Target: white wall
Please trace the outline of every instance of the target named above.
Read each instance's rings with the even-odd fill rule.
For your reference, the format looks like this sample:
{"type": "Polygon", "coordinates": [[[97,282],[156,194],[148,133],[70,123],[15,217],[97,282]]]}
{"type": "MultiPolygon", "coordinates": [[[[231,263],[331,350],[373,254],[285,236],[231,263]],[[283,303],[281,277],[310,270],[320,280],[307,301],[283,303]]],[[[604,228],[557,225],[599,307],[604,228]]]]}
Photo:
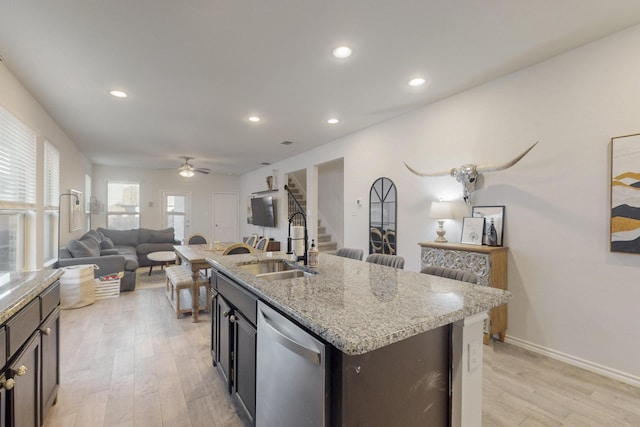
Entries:
{"type": "Polygon", "coordinates": [[[318,216],[323,222],[321,223],[327,227],[327,231],[332,237],[331,241],[337,242],[338,247],[344,247],[344,189],[344,164],[342,159],[329,162],[322,165],[318,168],[318,216]]]}
{"type": "MultiPolygon", "coordinates": [[[[420,170],[442,170],[469,162],[482,164],[507,161],[539,139],[539,145],[511,170],[486,174],[483,187],[472,196],[475,205],[505,205],[505,245],[509,247],[509,287],[514,297],[509,304],[509,339],[636,384],[640,384],[640,329],[636,315],[640,294],[640,255],[609,253],[609,154],[611,137],[640,132],[640,78],[640,58],[635,53],[640,43],[640,25],[495,81],[241,177],[243,196],[263,188],[263,180],[275,168],[283,172],[307,167],[309,177],[312,166],[343,157],[345,174],[344,246],[367,249],[368,205],[369,186],[377,177],[388,176],[398,188],[398,254],[406,258],[405,268],[416,271],[420,269],[419,241],[434,240],[436,223],[428,218],[428,207],[431,200],[461,198],[461,188],[452,177],[420,178],[410,173],[401,163],[405,160],[420,170]],[[363,208],[355,208],[355,199],[363,198],[363,208]]],[[[460,238],[460,219],[471,211],[460,202],[457,222],[446,224],[448,238],[454,242],[460,238]]],[[[281,217],[280,227],[270,234],[286,238],[286,227],[281,217]]],[[[246,223],[240,233],[248,234],[246,223]]]]}
{"type": "MultiPolygon", "coordinates": [[[[80,152],[75,144],[64,132],[42,107],[4,65],[0,62],[0,104],[7,110],[36,132],[39,137],[45,138],[54,144],[60,151],[60,193],[68,193],[71,188],[84,192],[84,175],[92,173],[92,166],[90,161],[80,152]]],[[[64,243],[69,239],[83,234],[86,229],[86,224],[82,224],[82,230],[69,234],[68,219],[69,197],[63,197],[61,207],[61,215],[60,240],[64,243]]],[[[43,231],[43,204],[40,196],[37,202],[36,227],[36,238],[38,242],[42,241],[43,231]]],[[[36,247],[36,262],[35,267],[41,268],[43,259],[43,248],[39,243],[36,247]]],[[[40,167],[37,183],[37,192],[41,197],[44,179],[42,170],[40,167]]]]}
{"type": "MultiPolygon", "coordinates": [[[[140,186],[140,201],[141,205],[140,220],[140,227],[155,229],[165,228],[162,222],[162,192],[190,192],[192,208],[191,221],[191,232],[205,234],[211,241],[213,237],[212,210],[212,196],[214,192],[231,193],[240,193],[239,177],[235,176],[215,173],[209,175],[197,174],[187,179],[179,176],[177,170],[156,170],[112,167],[99,165],[95,165],[92,183],[93,194],[106,208],[107,202],[107,181],[139,182],[140,186]]],[[[92,217],[92,228],[106,227],[106,211],[92,217]]],[[[241,219],[246,221],[242,214],[241,219]]]]}

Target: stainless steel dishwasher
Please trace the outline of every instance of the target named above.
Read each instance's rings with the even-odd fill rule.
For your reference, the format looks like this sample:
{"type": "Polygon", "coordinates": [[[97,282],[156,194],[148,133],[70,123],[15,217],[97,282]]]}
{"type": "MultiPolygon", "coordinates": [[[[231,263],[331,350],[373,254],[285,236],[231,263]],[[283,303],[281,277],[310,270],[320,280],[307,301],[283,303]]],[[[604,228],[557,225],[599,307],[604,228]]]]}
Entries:
{"type": "Polygon", "coordinates": [[[327,405],[326,382],[326,345],[262,302],[258,302],[258,327],[256,374],[256,427],[284,427],[327,426],[326,409],[327,405]]]}

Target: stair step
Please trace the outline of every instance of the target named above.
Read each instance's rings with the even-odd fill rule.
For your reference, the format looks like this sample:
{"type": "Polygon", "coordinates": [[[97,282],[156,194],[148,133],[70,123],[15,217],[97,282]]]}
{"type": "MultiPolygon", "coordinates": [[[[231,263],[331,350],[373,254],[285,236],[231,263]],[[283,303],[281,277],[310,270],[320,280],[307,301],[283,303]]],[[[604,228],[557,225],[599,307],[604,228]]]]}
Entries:
{"type": "Polygon", "coordinates": [[[319,235],[326,234],[326,227],[324,226],[318,226],[317,231],[317,232],[319,235]]]}
{"type": "Polygon", "coordinates": [[[337,248],[337,242],[321,242],[316,246],[318,246],[318,250],[321,252],[335,251],[337,248]]]}
{"type": "Polygon", "coordinates": [[[319,243],[330,242],[331,240],[331,235],[329,234],[323,234],[319,233],[317,238],[317,242],[319,243]]]}

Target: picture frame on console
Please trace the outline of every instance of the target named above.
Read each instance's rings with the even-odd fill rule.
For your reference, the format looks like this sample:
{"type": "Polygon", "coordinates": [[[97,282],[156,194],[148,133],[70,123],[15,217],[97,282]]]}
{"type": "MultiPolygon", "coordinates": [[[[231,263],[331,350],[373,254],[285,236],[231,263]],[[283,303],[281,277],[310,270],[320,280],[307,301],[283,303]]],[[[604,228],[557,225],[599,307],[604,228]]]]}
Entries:
{"type": "Polygon", "coordinates": [[[482,245],[482,239],[484,228],[485,218],[481,217],[465,217],[463,219],[462,230],[461,243],[467,244],[478,245],[482,245]]]}
{"type": "Polygon", "coordinates": [[[485,218],[484,229],[482,240],[482,244],[487,245],[487,236],[492,218],[497,235],[497,246],[503,246],[504,238],[504,224],[505,206],[501,206],[472,206],[472,217],[481,218],[485,218]]]}

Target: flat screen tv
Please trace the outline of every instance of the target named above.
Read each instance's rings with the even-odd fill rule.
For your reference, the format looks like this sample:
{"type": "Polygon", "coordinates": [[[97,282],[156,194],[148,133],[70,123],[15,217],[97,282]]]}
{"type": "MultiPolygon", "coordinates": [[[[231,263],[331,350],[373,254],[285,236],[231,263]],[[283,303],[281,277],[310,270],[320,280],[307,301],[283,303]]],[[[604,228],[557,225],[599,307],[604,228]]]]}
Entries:
{"type": "Polygon", "coordinates": [[[270,195],[265,197],[255,197],[251,199],[251,204],[253,220],[253,225],[265,227],[276,227],[276,212],[274,200],[270,195]]]}

